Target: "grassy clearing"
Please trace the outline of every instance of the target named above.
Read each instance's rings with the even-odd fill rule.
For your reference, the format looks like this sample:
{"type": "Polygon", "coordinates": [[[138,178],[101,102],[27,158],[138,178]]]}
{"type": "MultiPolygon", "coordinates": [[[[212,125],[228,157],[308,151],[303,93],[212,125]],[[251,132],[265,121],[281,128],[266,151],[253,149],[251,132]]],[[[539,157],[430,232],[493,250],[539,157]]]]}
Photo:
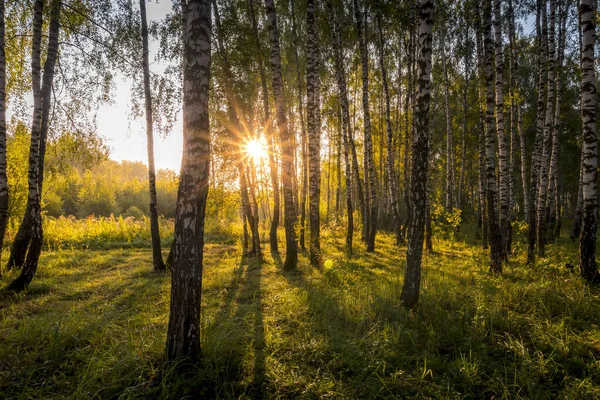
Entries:
{"type": "MultiPolygon", "coordinates": [[[[203,294],[203,360],[200,366],[190,366],[186,374],[175,374],[173,365],[163,365],[162,358],[168,319],[169,278],[151,272],[151,253],[148,249],[64,250],[44,253],[38,275],[27,294],[17,295],[0,293],[0,398],[103,398],[180,398],[187,395],[208,398],[345,398],[354,399],[412,397],[439,398],[600,398],[600,290],[588,287],[563,265],[568,261],[576,265],[576,247],[566,241],[548,247],[548,255],[533,269],[525,267],[523,250],[509,263],[502,278],[488,275],[486,253],[461,241],[434,241],[436,253],[426,255],[419,309],[408,313],[399,303],[406,250],[396,248],[390,236],[378,235],[378,252],[367,254],[357,242],[357,256],[347,260],[341,234],[325,231],[324,262],[322,269],[310,268],[306,254],[301,254],[299,272],[281,273],[281,259],[269,257],[264,266],[242,258],[237,245],[211,244],[207,246],[203,294]]],[[[4,286],[11,277],[6,275],[0,283],[4,286]]]]}

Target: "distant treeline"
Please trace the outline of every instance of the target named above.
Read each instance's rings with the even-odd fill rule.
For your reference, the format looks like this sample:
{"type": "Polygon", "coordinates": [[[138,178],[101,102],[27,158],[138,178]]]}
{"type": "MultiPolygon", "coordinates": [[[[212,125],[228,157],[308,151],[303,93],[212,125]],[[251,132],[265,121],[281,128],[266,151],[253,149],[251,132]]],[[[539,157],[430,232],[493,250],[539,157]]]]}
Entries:
{"type": "MultiPolygon", "coordinates": [[[[42,201],[44,215],[55,217],[71,215],[81,219],[91,215],[100,216],[120,215],[140,218],[149,213],[148,186],[148,169],[142,162],[130,161],[119,162],[108,159],[109,151],[101,138],[93,133],[68,132],[49,142],[45,164],[47,177],[44,181],[42,201]]],[[[25,125],[17,123],[8,138],[8,175],[11,194],[9,215],[18,221],[24,213],[27,197],[27,175],[30,135],[25,125]]],[[[175,212],[178,178],[173,170],[163,169],[157,171],[158,210],[165,218],[174,218],[175,212]]]]}

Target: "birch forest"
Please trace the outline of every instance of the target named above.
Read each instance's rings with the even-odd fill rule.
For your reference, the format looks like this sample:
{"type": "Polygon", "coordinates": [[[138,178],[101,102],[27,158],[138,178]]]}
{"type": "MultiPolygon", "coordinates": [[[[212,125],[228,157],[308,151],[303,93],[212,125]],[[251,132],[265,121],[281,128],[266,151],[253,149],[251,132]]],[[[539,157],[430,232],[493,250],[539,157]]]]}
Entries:
{"type": "Polygon", "coordinates": [[[585,0],[0,0],[0,399],[600,399],[600,276],[597,265],[598,195],[598,1],[585,0]]]}

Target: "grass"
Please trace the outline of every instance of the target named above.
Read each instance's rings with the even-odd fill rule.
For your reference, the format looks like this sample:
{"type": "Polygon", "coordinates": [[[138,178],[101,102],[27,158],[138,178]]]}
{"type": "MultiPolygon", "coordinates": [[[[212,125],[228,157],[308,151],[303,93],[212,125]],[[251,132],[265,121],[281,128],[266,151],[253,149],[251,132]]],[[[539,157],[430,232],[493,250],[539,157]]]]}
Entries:
{"type": "MultiPolygon", "coordinates": [[[[567,261],[576,265],[576,246],[566,240],[549,246],[547,257],[540,259],[535,268],[526,268],[522,243],[514,244],[518,255],[511,260],[500,278],[487,273],[487,253],[461,240],[434,241],[435,254],[425,254],[423,280],[419,308],[409,312],[399,302],[405,263],[405,249],[394,246],[392,236],[378,235],[377,252],[368,254],[358,242],[355,257],[345,258],[343,233],[324,231],[324,267],[317,269],[310,267],[306,254],[301,254],[298,272],[283,273],[279,257],[270,257],[266,243],[267,262],[261,266],[252,259],[243,258],[236,244],[207,244],[206,249],[202,317],[203,361],[183,372],[163,362],[169,303],[169,276],[152,274],[149,249],[75,250],[45,251],[35,281],[24,295],[0,294],[0,398],[12,399],[203,398],[254,398],[359,399],[408,397],[429,398],[600,398],[600,290],[588,286],[563,266],[567,261]]],[[[8,283],[10,273],[0,283],[8,283]]]]}

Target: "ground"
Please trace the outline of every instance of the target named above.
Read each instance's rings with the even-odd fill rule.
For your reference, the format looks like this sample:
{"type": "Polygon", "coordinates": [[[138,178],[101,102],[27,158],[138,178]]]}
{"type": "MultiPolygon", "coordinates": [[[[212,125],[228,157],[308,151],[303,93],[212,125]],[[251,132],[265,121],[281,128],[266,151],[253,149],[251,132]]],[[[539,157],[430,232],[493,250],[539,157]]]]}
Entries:
{"type": "MultiPolygon", "coordinates": [[[[252,398],[361,399],[410,397],[427,398],[600,398],[600,289],[588,286],[564,264],[576,264],[576,245],[563,238],[548,248],[548,254],[534,267],[525,267],[522,243],[515,243],[515,254],[499,278],[488,273],[486,252],[460,238],[434,240],[434,254],[425,254],[421,297],[417,310],[406,311],[399,301],[405,262],[405,248],[395,246],[390,235],[378,234],[376,252],[369,255],[357,241],[355,257],[347,259],[344,253],[344,234],[324,229],[324,266],[315,269],[309,265],[307,254],[301,253],[298,272],[283,273],[280,258],[269,255],[267,243],[263,243],[267,260],[262,266],[253,259],[242,257],[237,244],[207,244],[206,249],[202,310],[202,344],[204,356],[200,363],[181,368],[163,362],[169,303],[169,276],[152,273],[150,249],[71,250],[45,251],[36,278],[26,294],[0,293],[0,399],[42,399],[183,398],[252,398]]],[[[2,287],[14,275],[4,273],[2,287]]]]}

